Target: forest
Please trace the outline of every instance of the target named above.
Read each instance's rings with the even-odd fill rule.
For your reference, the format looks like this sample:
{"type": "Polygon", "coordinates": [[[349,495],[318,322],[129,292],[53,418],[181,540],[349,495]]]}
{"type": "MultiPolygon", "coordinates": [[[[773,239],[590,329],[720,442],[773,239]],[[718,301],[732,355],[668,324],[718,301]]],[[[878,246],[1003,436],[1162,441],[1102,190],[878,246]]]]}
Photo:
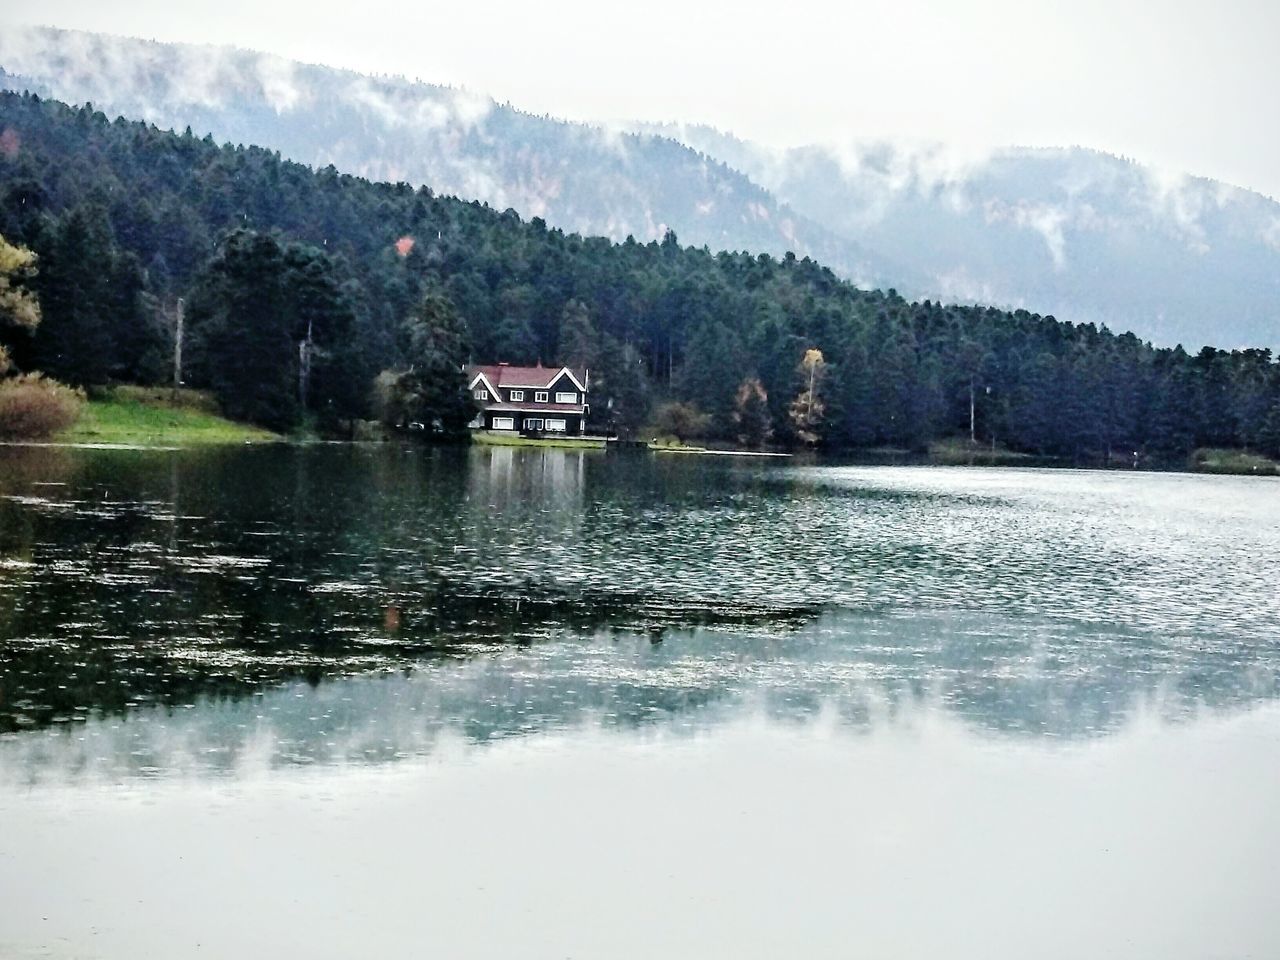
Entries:
{"type": "Polygon", "coordinates": [[[859,290],[813,260],[682,247],[674,233],[647,244],[566,234],[541,222],[400,183],[378,183],[294,163],[255,146],[225,145],[25,94],[0,94],[0,236],[36,254],[36,270],[24,281],[40,302],[40,325],[0,324],[0,340],[18,371],[38,370],[72,386],[169,382],[176,330],[184,329],[183,381],[215,392],[228,415],[283,431],[307,422],[335,432],[354,418],[423,419],[447,434],[459,433],[470,413],[460,372],[462,362],[570,363],[590,368],[597,428],[631,435],[660,421],[675,433],[753,446],[918,449],[939,438],[955,438],[1080,461],[1177,461],[1198,447],[1240,447],[1280,456],[1280,368],[1269,350],[1159,349],[1129,334],[1018,310],[906,301],[894,291],[859,290]]]}

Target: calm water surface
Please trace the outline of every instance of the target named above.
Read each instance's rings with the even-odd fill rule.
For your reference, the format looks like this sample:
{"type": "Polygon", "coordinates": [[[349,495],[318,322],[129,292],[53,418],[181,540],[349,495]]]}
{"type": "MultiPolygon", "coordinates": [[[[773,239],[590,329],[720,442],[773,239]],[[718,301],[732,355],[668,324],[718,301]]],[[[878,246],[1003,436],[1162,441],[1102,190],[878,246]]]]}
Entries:
{"type": "Polygon", "coordinates": [[[1273,918],[1280,861],[1280,480],[985,469],[837,467],[533,450],[317,446],[165,452],[0,448],[0,957],[499,956],[546,957],[1280,957],[1280,923],[1273,918]]]}

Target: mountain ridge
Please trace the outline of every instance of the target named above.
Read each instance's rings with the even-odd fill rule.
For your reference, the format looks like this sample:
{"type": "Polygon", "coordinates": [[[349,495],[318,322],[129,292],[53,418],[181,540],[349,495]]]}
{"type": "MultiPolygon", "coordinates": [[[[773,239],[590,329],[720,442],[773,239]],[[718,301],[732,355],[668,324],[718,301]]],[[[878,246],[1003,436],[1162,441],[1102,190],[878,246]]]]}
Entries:
{"type": "Polygon", "coordinates": [[[864,285],[881,285],[866,253],[782,206],[742,174],[673,140],[536,115],[468,90],[291,61],[239,48],[163,43],[72,31],[35,29],[0,39],[0,65],[7,73],[4,86],[17,91],[25,84],[66,102],[89,102],[106,113],[146,120],[164,128],[213,134],[216,141],[262,145],[318,169],[328,165],[367,179],[425,185],[440,193],[477,200],[584,235],[655,240],[671,228],[697,247],[814,256],[864,285]]]}
{"type": "Polygon", "coordinates": [[[0,82],[12,89],[25,84],[51,95],[179,130],[186,126],[222,141],[260,144],[318,169],[327,166],[375,180],[409,181],[586,235],[652,240],[672,228],[685,243],[716,249],[810,256],[863,287],[895,288],[910,297],[1030,309],[1077,322],[1105,325],[1168,345],[1280,346],[1280,204],[1256,192],[1157,169],[1087,148],[1006,148],[967,156],[943,147],[869,142],[773,150],[701,124],[589,124],[538,116],[472,91],[296,62],[230,47],[202,47],[39,28],[0,37],[0,82]]]}

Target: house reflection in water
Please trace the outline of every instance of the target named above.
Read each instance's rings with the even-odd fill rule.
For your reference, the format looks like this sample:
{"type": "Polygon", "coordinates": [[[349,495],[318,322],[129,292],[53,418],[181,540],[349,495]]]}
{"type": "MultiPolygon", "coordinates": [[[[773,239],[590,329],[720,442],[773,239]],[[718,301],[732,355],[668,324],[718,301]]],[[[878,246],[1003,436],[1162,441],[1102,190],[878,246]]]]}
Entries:
{"type": "Polygon", "coordinates": [[[559,542],[571,543],[582,523],[587,458],[602,456],[598,451],[548,448],[477,446],[471,448],[468,482],[468,500],[477,515],[477,523],[495,527],[489,532],[494,539],[486,542],[509,543],[518,535],[526,539],[532,531],[537,538],[553,537],[559,542]]]}

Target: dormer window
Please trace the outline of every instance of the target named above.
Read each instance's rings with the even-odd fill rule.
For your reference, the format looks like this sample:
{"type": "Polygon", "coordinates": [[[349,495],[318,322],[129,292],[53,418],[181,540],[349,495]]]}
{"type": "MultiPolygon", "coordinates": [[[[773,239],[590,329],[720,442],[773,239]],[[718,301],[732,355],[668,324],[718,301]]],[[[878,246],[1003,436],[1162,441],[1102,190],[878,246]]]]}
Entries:
{"type": "Polygon", "coordinates": [[[548,391],[537,391],[535,394],[535,402],[544,403],[548,402],[548,391]]]}
{"type": "Polygon", "coordinates": [[[524,401],[524,390],[512,390],[510,393],[510,400],[514,402],[524,401]]]}
{"type": "Polygon", "coordinates": [[[488,400],[489,395],[486,389],[480,388],[474,391],[473,395],[476,400],[484,401],[488,400]]]}
{"type": "Polygon", "coordinates": [[[576,404],[577,400],[577,394],[574,392],[556,392],[556,403],[563,404],[576,404]]]}

